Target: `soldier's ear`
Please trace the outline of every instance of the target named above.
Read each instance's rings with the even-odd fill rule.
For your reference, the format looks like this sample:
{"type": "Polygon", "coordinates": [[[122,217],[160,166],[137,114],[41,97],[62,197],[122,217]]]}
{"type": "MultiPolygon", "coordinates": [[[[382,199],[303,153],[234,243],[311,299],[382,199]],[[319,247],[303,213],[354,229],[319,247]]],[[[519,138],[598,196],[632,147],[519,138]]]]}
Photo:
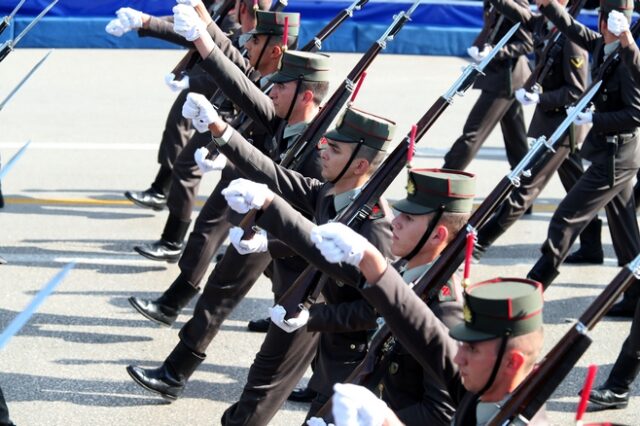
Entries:
{"type": "Polygon", "coordinates": [[[302,99],[304,103],[312,103],[314,98],[314,95],[312,91],[310,90],[304,90],[306,91],[302,92],[302,99]]]}
{"type": "Polygon", "coordinates": [[[448,242],[449,235],[449,231],[447,227],[443,225],[438,225],[435,229],[434,233],[438,240],[444,242],[448,242]]]}
{"type": "Polygon", "coordinates": [[[508,354],[508,359],[506,365],[512,374],[514,374],[524,365],[525,361],[525,355],[521,351],[513,349],[508,354]]]}

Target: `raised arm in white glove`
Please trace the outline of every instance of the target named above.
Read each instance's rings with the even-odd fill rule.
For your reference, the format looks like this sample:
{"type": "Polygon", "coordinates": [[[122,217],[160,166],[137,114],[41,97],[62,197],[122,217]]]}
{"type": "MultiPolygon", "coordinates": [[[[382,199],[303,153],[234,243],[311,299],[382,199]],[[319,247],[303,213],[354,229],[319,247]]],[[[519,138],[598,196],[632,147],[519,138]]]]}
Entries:
{"type": "Polygon", "coordinates": [[[618,38],[623,32],[629,31],[629,23],[625,15],[618,11],[614,10],[609,13],[607,23],[608,30],[612,33],[618,38]]]}
{"type": "Polygon", "coordinates": [[[467,53],[474,61],[479,63],[480,62],[490,53],[492,49],[489,45],[485,45],[481,51],[477,46],[472,46],[467,49],[467,53]]]}
{"type": "Polygon", "coordinates": [[[197,39],[206,32],[206,25],[200,18],[198,14],[193,7],[182,4],[179,4],[173,7],[174,17],[174,31],[189,41],[193,41],[197,39]]]}
{"type": "Polygon", "coordinates": [[[201,133],[208,131],[208,126],[219,118],[217,111],[204,95],[195,93],[189,93],[183,106],[182,113],[183,117],[190,119],[192,119],[193,124],[197,131],[201,133]]]}
{"type": "Polygon", "coordinates": [[[185,75],[181,80],[176,80],[174,73],[170,73],[165,76],[165,82],[172,91],[177,92],[184,90],[189,89],[189,76],[185,75]]]}
{"type": "Polygon", "coordinates": [[[143,25],[143,16],[144,14],[140,11],[127,7],[121,8],[116,11],[116,16],[120,21],[125,32],[135,29],[140,29],[143,25]]]}
{"type": "Polygon", "coordinates": [[[246,240],[242,240],[244,233],[242,228],[233,226],[229,231],[229,237],[232,244],[239,254],[243,255],[266,252],[268,249],[268,240],[266,232],[263,230],[256,231],[251,239],[246,240]]]}
{"type": "Polygon", "coordinates": [[[306,309],[302,309],[297,317],[285,319],[286,311],[284,307],[276,304],[273,308],[269,308],[269,312],[272,323],[288,333],[291,333],[306,325],[309,319],[309,311],[306,309]]]}
{"type": "Polygon", "coordinates": [[[239,213],[244,214],[253,209],[262,209],[266,202],[270,202],[274,198],[274,193],[264,184],[260,184],[243,178],[239,178],[232,181],[229,186],[221,191],[225,198],[231,209],[239,213]]]}
{"type": "Polygon", "coordinates": [[[126,30],[121,21],[117,18],[116,18],[114,19],[113,19],[106,25],[105,30],[108,34],[118,37],[120,37],[129,30],[126,30]]]}
{"type": "Polygon", "coordinates": [[[334,385],[334,394],[332,398],[332,411],[336,426],[359,426],[363,425],[372,426],[382,426],[385,421],[391,413],[385,402],[378,398],[370,391],[364,387],[351,384],[344,384],[338,383],[334,385]]]}
{"type": "Polygon", "coordinates": [[[222,154],[218,153],[215,158],[211,159],[206,157],[210,154],[209,151],[206,147],[202,147],[195,151],[194,155],[194,159],[198,166],[198,167],[203,174],[214,171],[220,171],[225,167],[227,162],[227,158],[222,154]]]}
{"type": "Polygon", "coordinates": [[[311,239],[322,255],[328,262],[335,263],[345,262],[357,267],[362,259],[365,251],[370,243],[362,236],[347,226],[337,222],[331,222],[313,228],[311,232],[311,239]]]}
{"type": "Polygon", "coordinates": [[[535,104],[539,103],[540,99],[539,94],[532,92],[527,92],[524,88],[520,88],[515,91],[515,96],[518,101],[524,106],[535,104]]]}

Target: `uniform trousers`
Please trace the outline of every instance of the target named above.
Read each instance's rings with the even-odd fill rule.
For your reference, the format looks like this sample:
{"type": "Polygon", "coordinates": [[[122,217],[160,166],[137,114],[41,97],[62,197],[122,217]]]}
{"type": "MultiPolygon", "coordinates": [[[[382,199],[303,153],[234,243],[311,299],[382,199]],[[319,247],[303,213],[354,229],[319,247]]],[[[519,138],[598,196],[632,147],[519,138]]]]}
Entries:
{"type": "Polygon", "coordinates": [[[624,342],[622,348],[607,380],[606,386],[617,392],[628,392],[632,383],[640,371],[640,299],[636,305],[634,316],[629,335],[624,342]]]}
{"type": "Polygon", "coordinates": [[[550,268],[557,269],[567,255],[571,246],[579,234],[596,215],[603,206],[606,210],[608,223],[614,246],[620,262],[625,264],[632,260],[640,251],[640,234],[635,213],[633,194],[633,179],[637,172],[636,168],[626,169],[616,168],[613,187],[608,186],[608,176],[606,164],[593,163],[573,187],[556,209],[549,226],[547,239],[541,247],[542,256],[534,266],[532,272],[537,271],[542,274],[550,268]]]}
{"type": "Polygon", "coordinates": [[[483,90],[471,111],[463,128],[463,133],[454,143],[449,151],[445,156],[444,168],[459,170],[464,170],[473,159],[482,145],[498,123],[500,121],[508,161],[512,169],[526,155],[528,148],[523,111],[519,102],[515,102],[513,97],[504,97],[483,90]]]}

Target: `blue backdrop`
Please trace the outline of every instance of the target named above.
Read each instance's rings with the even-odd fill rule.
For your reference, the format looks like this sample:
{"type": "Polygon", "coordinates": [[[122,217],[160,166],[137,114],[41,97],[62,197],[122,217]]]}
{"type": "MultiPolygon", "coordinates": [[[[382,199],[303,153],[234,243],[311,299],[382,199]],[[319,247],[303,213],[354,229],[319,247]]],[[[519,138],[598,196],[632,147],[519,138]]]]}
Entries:
{"type": "MultiPolygon", "coordinates": [[[[177,47],[165,42],[148,38],[140,38],[134,33],[129,33],[119,39],[105,33],[104,28],[119,7],[129,6],[159,16],[170,14],[175,0],[60,0],[44,19],[22,40],[19,47],[37,47],[146,48],[172,48],[177,47]]],[[[412,54],[463,55],[482,25],[481,1],[461,1],[423,0],[409,22],[394,41],[388,44],[387,52],[412,54]]],[[[325,43],[322,49],[328,51],[364,51],[380,36],[391,22],[393,15],[408,8],[411,4],[408,0],[372,0],[360,11],[356,11],[352,19],[347,20],[325,43]]],[[[311,38],[331,19],[341,10],[347,7],[351,2],[342,0],[290,0],[286,11],[301,12],[303,20],[300,38],[303,43],[311,38]]],[[[0,41],[14,37],[48,4],[49,0],[27,0],[7,31],[0,36],[0,41]]],[[[17,0],[0,0],[0,15],[8,15],[18,2],[17,0]]],[[[595,13],[582,13],[579,19],[591,26],[595,25],[595,13]]]]}

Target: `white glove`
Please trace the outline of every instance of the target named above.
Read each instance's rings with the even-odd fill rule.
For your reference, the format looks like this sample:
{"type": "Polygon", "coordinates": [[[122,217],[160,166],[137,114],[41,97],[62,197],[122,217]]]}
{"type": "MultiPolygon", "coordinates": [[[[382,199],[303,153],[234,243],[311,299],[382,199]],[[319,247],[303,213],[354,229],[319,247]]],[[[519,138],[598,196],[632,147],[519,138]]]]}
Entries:
{"type": "Polygon", "coordinates": [[[318,417],[311,417],[306,423],[307,426],[336,426],[332,423],[327,424],[322,418],[318,417]]]}
{"type": "Polygon", "coordinates": [[[182,4],[178,4],[172,9],[174,13],[174,31],[189,41],[193,41],[197,39],[206,32],[206,24],[202,21],[193,7],[182,4]]]}
{"type": "Polygon", "coordinates": [[[609,13],[607,23],[608,30],[612,33],[617,37],[618,37],[624,32],[629,30],[629,23],[625,15],[618,11],[614,10],[609,13]]]}
{"type": "Polygon", "coordinates": [[[311,232],[311,239],[326,260],[332,263],[346,262],[357,267],[362,259],[368,243],[365,238],[347,226],[337,222],[331,222],[313,228],[311,232]]]}
{"type": "Polygon", "coordinates": [[[476,62],[481,62],[491,51],[492,50],[490,46],[486,45],[485,45],[481,51],[477,46],[472,46],[467,49],[467,52],[470,57],[476,62]]]}
{"type": "Polygon", "coordinates": [[[143,14],[142,12],[128,7],[124,7],[126,8],[121,8],[116,11],[116,16],[120,21],[122,25],[125,32],[135,29],[142,28],[143,24],[142,20],[143,14]]]}
{"type": "Polygon", "coordinates": [[[589,124],[592,123],[593,119],[593,114],[592,112],[587,110],[588,111],[579,112],[574,121],[574,124],[579,125],[589,124]]]}
{"type": "Polygon", "coordinates": [[[176,0],[177,3],[193,7],[197,6],[200,2],[202,0],[176,0]]]}
{"type": "Polygon", "coordinates": [[[183,117],[191,119],[194,126],[198,132],[203,133],[208,131],[208,126],[219,118],[219,116],[216,110],[206,97],[201,94],[193,93],[189,93],[183,106],[182,113],[183,117]]]}
{"type": "Polygon", "coordinates": [[[218,153],[216,157],[212,159],[208,159],[209,151],[206,147],[202,147],[195,151],[194,155],[194,159],[198,166],[198,167],[203,174],[214,171],[218,171],[222,170],[225,166],[227,162],[227,158],[223,155],[218,153]]]}
{"type": "Polygon", "coordinates": [[[539,94],[532,92],[527,92],[524,88],[516,89],[515,95],[516,99],[524,106],[535,104],[539,103],[540,99],[539,94]]]}
{"type": "Polygon", "coordinates": [[[239,254],[244,255],[254,253],[260,253],[268,251],[268,241],[266,232],[262,230],[257,231],[251,239],[247,240],[242,240],[244,232],[242,228],[233,226],[229,231],[229,237],[232,244],[239,254]]]}
{"type": "Polygon", "coordinates": [[[120,20],[116,18],[112,20],[106,25],[105,30],[108,34],[118,37],[120,37],[129,30],[125,29],[125,28],[120,20]]]}
{"type": "Polygon", "coordinates": [[[269,308],[269,312],[272,323],[288,333],[291,333],[306,325],[309,319],[309,311],[306,309],[302,309],[297,317],[285,319],[286,311],[284,307],[276,304],[273,308],[269,308]]]}
{"type": "Polygon", "coordinates": [[[357,385],[336,383],[334,386],[334,394],[332,398],[332,411],[336,426],[355,426],[360,425],[377,426],[381,426],[385,419],[388,409],[387,405],[366,388],[357,385]]]}
{"type": "Polygon", "coordinates": [[[246,213],[252,209],[261,209],[267,198],[273,197],[273,193],[265,184],[261,184],[242,178],[233,180],[228,187],[221,191],[224,196],[231,209],[242,214],[246,213]]]}
{"type": "Polygon", "coordinates": [[[170,74],[165,75],[165,82],[172,91],[177,92],[184,90],[189,89],[189,76],[185,75],[181,80],[175,80],[175,75],[172,73],[168,73],[170,74]]]}

